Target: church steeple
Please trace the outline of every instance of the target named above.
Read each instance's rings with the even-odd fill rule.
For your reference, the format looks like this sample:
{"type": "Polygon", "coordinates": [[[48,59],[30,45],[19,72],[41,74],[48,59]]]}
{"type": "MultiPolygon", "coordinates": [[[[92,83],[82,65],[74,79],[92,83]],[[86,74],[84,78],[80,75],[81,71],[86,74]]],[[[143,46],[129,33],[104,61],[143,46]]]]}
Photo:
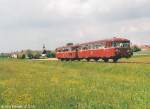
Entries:
{"type": "Polygon", "coordinates": [[[46,48],[44,43],[43,46],[43,50],[42,54],[46,54],[47,53],[46,48]]]}
{"type": "Polygon", "coordinates": [[[43,44],[43,50],[45,50],[46,46],[45,48],[45,44],[43,44]]]}

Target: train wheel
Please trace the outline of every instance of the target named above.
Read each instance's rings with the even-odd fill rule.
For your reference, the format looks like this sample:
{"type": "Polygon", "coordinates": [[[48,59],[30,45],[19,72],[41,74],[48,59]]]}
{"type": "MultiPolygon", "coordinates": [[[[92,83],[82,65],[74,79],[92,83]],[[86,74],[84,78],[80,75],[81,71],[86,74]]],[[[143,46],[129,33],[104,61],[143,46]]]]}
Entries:
{"type": "Polygon", "coordinates": [[[87,58],[86,60],[89,62],[91,60],[87,58]]]}
{"type": "Polygon", "coordinates": [[[76,59],[70,59],[70,61],[74,61],[76,59]]]}
{"type": "Polygon", "coordinates": [[[97,59],[93,59],[97,62],[99,59],[95,58],[97,59]]]}
{"type": "Polygon", "coordinates": [[[76,60],[80,61],[82,60],[78,59],[76,60]]]}
{"type": "Polygon", "coordinates": [[[108,62],[109,60],[110,59],[106,58],[102,60],[104,60],[104,62],[108,62]]]}
{"type": "Polygon", "coordinates": [[[118,62],[118,60],[119,59],[115,58],[113,60],[114,63],[118,62]]]}
{"type": "Polygon", "coordinates": [[[60,59],[60,61],[64,61],[64,59],[60,59]]]}
{"type": "Polygon", "coordinates": [[[64,59],[67,61],[69,61],[69,59],[64,59]]]}

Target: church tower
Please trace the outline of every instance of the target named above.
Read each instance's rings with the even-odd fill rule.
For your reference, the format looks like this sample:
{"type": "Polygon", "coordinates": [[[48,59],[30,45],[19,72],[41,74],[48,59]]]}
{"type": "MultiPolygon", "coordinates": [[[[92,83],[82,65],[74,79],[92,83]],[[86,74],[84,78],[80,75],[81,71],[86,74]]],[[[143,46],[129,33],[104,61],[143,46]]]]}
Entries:
{"type": "Polygon", "coordinates": [[[42,54],[43,56],[46,55],[47,51],[46,50],[45,44],[43,44],[43,49],[42,54]]]}

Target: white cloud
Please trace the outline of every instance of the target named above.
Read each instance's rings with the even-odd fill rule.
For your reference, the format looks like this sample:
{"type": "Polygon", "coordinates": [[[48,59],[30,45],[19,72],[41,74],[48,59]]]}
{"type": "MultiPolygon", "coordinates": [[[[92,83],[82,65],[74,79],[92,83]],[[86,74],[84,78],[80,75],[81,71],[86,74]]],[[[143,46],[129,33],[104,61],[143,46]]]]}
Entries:
{"type": "Polygon", "coordinates": [[[41,0],[0,0],[0,39],[1,37],[0,44],[1,48],[0,51],[8,51],[18,49],[31,48],[36,49],[40,49],[40,48],[44,42],[49,48],[54,48],[69,41],[77,42],[81,42],[100,39],[106,37],[114,37],[115,35],[119,35],[124,36],[132,40],[136,43],[150,43],[150,37],[149,39],[150,29],[150,0],[41,0]]]}

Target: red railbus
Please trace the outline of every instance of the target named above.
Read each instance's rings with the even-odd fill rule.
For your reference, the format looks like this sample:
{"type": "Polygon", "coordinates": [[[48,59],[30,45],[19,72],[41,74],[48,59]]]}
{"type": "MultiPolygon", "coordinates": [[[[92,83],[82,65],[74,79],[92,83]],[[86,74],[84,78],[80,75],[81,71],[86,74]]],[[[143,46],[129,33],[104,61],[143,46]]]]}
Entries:
{"type": "Polygon", "coordinates": [[[88,62],[91,59],[95,59],[93,60],[98,61],[100,59],[104,60],[104,62],[108,62],[110,58],[111,60],[112,58],[113,62],[117,62],[119,58],[128,58],[132,56],[132,52],[130,46],[130,40],[122,38],[111,38],[113,39],[108,39],[95,41],[91,42],[78,44],[74,45],[70,45],[57,48],[56,51],[56,57],[62,61],[69,61],[86,59],[88,62]]]}

